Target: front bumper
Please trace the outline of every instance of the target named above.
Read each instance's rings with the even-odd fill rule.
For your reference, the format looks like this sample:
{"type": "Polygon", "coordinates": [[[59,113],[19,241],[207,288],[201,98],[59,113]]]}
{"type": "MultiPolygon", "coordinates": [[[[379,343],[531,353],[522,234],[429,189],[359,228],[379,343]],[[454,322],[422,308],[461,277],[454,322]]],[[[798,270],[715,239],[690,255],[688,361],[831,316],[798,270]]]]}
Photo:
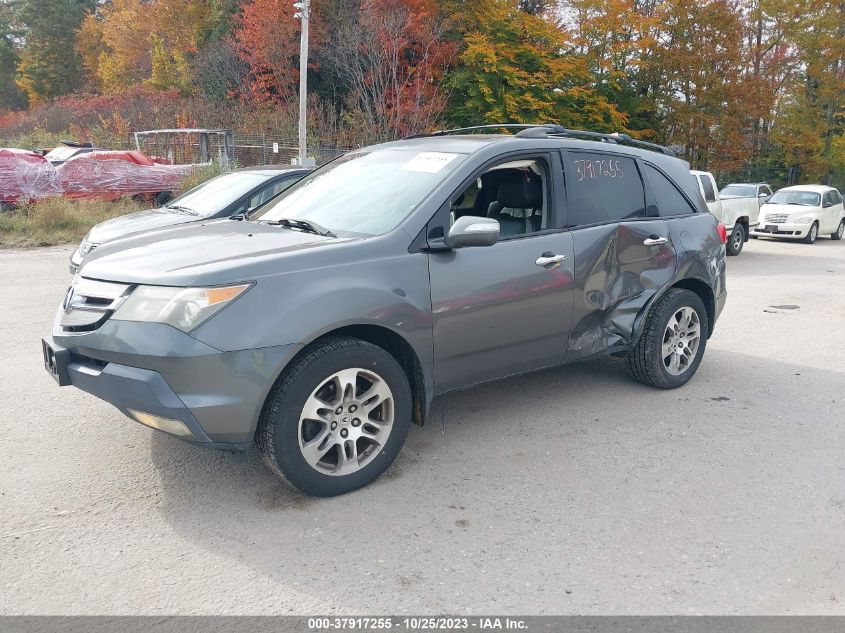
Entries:
{"type": "Polygon", "coordinates": [[[180,422],[191,434],[179,434],[180,439],[209,447],[240,450],[251,444],[264,401],[281,370],[303,346],[297,344],[266,348],[224,352],[215,349],[170,326],[151,323],[108,321],[96,331],[79,335],[56,333],[45,340],[45,363],[60,383],[72,385],[108,402],[131,418],[140,421],[137,412],[180,422]],[[49,367],[47,349],[54,350],[54,371],[49,367]]]}
{"type": "Polygon", "coordinates": [[[813,224],[774,224],[761,222],[759,225],[751,230],[751,235],[767,237],[773,237],[791,239],[803,239],[808,233],[813,224]]]}

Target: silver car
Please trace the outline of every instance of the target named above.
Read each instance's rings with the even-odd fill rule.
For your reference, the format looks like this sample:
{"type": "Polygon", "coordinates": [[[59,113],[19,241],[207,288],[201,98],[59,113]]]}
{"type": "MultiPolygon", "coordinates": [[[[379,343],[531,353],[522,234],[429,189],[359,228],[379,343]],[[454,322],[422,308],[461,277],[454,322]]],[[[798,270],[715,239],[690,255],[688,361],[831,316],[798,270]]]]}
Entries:
{"type": "Polygon", "coordinates": [[[288,187],[309,172],[310,168],[281,165],[267,165],[239,169],[213,178],[191,189],[161,207],[132,213],[105,221],[94,226],[71,255],[69,267],[71,274],[75,274],[85,257],[94,249],[107,242],[137,234],[144,231],[226,217],[243,213],[259,206],[288,187]]]}

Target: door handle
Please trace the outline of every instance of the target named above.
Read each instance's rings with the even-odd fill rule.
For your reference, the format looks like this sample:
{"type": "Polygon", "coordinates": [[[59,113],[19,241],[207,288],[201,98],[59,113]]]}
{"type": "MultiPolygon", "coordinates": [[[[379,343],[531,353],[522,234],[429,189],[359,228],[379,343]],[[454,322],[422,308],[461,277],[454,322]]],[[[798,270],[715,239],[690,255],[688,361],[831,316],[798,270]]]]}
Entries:
{"type": "Polygon", "coordinates": [[[643,244],[648,247],[653,246],[661,245],[668,242],[668,238],[664,237],[649,237],[643,241],[643,244]]]}
{"type": "Polygon", "coordinates": [[[549,252],[546,252],[536,259],[535,264],[539,266],[544,267],[551,265],[555,265],[560,263],[566,260],[566,255],[555,255],[549,252]]]}

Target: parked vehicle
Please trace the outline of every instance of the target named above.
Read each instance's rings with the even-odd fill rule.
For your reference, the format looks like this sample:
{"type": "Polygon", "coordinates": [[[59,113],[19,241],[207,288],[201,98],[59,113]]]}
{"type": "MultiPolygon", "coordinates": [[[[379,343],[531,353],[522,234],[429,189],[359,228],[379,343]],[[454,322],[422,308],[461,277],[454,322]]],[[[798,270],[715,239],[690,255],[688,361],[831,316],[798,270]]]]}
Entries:
{"type": "Polygon", "coordinates": [[[728,233],[727,254],[733,256],[739,255],[749,238],[751,230],[758,225],[760,207],[772,194],[772,188],[764,183],[749,184],[745,183],[732,184],[719,191],[712,173],[703,171],[691,171],[698,181],[699,189],[705,199],[709,210],[717,219],[725,224],[728,233]]]}
{"type": "Polygon", "coordinates": [[[95,151],[107,151],[106,148],[97,148],[90,142],[61,141],[61,145],[46,152],[44,156],[53,166],[57,167],[71,158],[78,155],[89,153],[95,151]]]}
{"type": "Polygon", "coordinates": [[[265,166],[244,168],[215,177],[184,193],[162,207],[133,213],[108,220],[94,226],[71,255],[69,268],[72,275],[76,273],[83,259],[93,250],[106,242],[130,236],[148,230],[232,216],[254,209],[282,191],[308,173],[311,169],[282,165],[265,166]]]}
{"type": "Polygon", "coordinates": [[[617,136],[547,126],[510,126],[517,134],[469,134],[488,127],[447,131],[356,150],[314,171],[244,221],[221,220],[171,228],[101,246],[83,263],[57,314],[52,335],[42,341],[45,366],[61,385],[73,385],[108,401],[136,421],[200,445],[244,450],[255,441],[269,467],[309,494],[327,496],[349,492],[377,478],[397,456],[412,422],[425,422],[433,396],[496,379],[605,354],[624,356],[633,378],[659,389],[679,388],[694,376],[725,301],[725,230],[705,208],[687,165],[665,148],[617,136]]]}
{"type": "Polygon", "coordinates": [[[0,148],[0,211],[10,208],[20,202],[26,202],[62,193],[55,168],[42,156],[38,153],[26,150],[13,148],[0,148]]]}
{"type": "Polygon", "coordinates": [[[829,235],[832,240],[841,240],[845,232],[845,214],[842,197],[837,189],[831,187],[818,185],[800,185],[787,187],[777,191],[761,209],[761,223],[751,234],[755,237],[769,237],[799,240],[812,245],[820,235],[829,235]]]}
{"type": "Polygon", "coordinates": [[[194,165],[173,165],[160,157],[152,157],[136,150],[106,150],[88,152],[71,157],[57,167],[60,184],[66,197],[81,199],[95,199],[112,200],[125,196],[146,196],[155,199],[157,204],[163,204],[172,198],[172,192],[179,189],[182,181],[193,169],[194,165]]]}

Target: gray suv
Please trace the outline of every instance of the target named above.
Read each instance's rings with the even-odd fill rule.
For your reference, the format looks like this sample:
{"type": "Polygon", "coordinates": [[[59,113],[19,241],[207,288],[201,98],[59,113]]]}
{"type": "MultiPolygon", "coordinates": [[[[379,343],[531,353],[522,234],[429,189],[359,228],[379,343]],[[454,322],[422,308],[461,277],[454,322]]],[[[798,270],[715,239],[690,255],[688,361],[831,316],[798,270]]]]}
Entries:
{"type": "Polygon", "coordinates": [[[706,207],[688,165],[665,149],[628,138],[547,126],[507,126],[512,134],[480,133],[478,128],[442,132],[356,150],[311,173],[248,218],[216,220],[157,231],[102,245],[85,260],[56,315],[52,336],[42,341],[45,366],[61,385],[73,385],[109,402],[136,421],[205,447],[245,450],[255,443],[270,468],[310,495],[329,496],[352,491],[376,479],[398,455],[411,423],[423,424],[435,395],[505,377],[607,354],[624,356],[635,379],[661,389],[680,387],[694,376],[725,300],[725,232],[706,207]]]}

